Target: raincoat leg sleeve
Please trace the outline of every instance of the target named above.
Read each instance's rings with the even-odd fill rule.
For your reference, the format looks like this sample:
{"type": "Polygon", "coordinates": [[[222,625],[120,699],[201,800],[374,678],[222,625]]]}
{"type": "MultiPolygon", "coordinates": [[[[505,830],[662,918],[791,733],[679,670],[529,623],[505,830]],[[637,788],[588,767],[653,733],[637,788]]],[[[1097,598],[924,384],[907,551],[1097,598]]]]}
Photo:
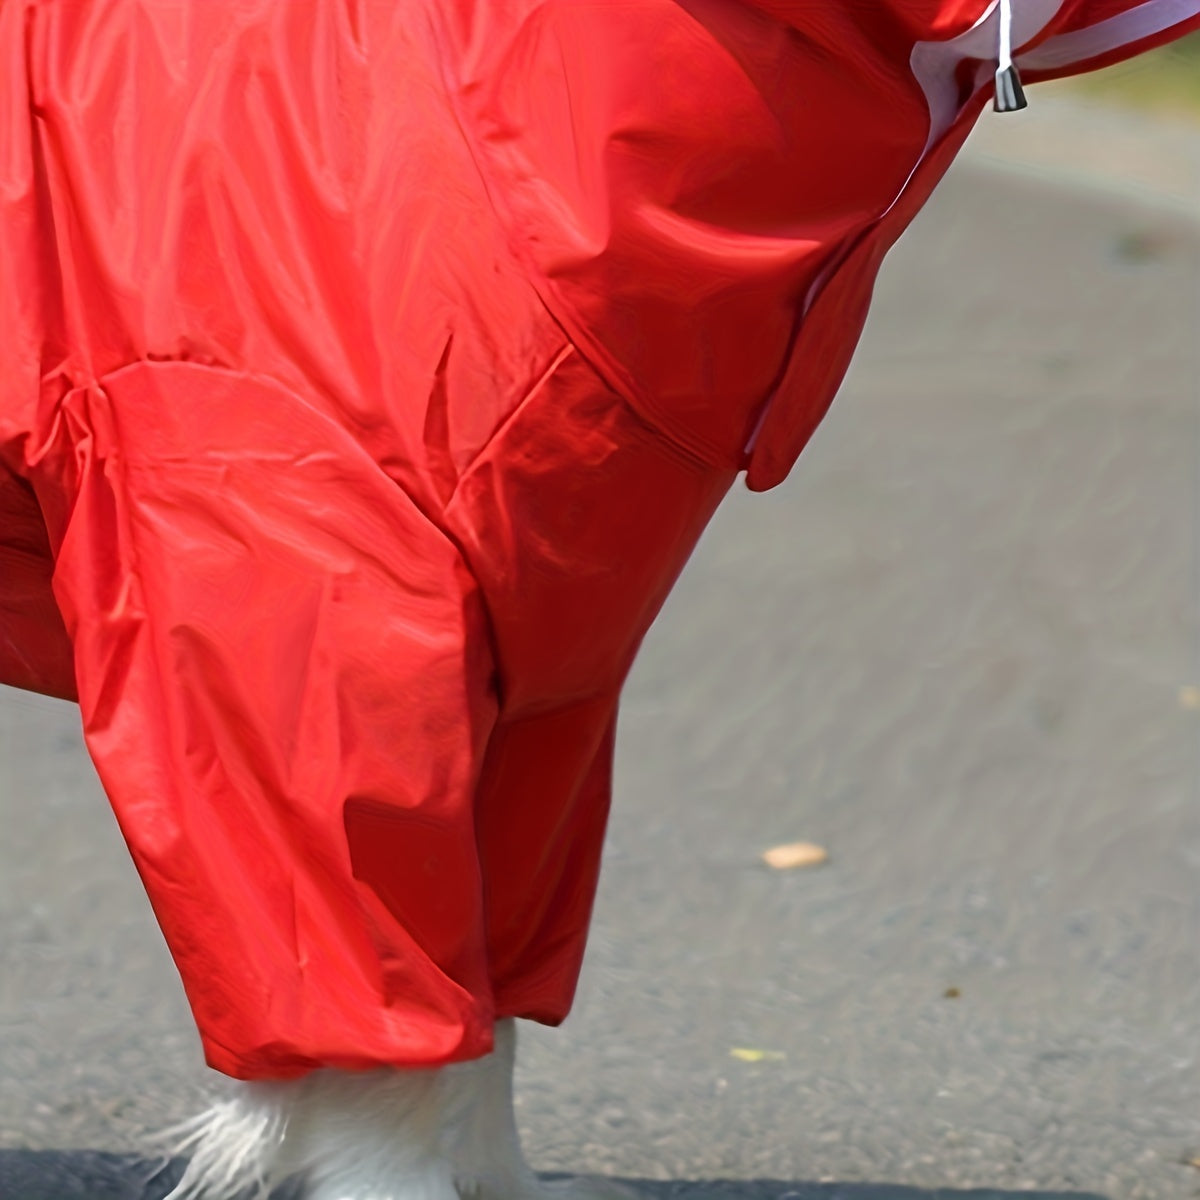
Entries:
{"type": "Polygon", "coordinates": [[[466,556],[486,598],[503,702],[481,774],[476,812],[486,900],[489,964],[498,1013],[558,1023],[570,1008],[584,951],[610,801],[614,729],[620,690],[643,638],[736,473],[694,457],[641,418],[579,352],[570,347],[534,393],[515,411],[464,474],[446,511],[447,526],[466,556]]]}
{"type": "Polygon", "coordinates": [[[342,429],[267,379],[185,363],[138,363],[67,394],[32,480],[47,512],[57,512],[55,589],[72,641],[86,739],[184,981],[210,1065],[237,1077],[287,1076],[318,1066],[432,1065],[488,1052],[492,1022],[473,811],[479,762],[494,718],[492,669],[477,589],[457,550],[342,429]]]}

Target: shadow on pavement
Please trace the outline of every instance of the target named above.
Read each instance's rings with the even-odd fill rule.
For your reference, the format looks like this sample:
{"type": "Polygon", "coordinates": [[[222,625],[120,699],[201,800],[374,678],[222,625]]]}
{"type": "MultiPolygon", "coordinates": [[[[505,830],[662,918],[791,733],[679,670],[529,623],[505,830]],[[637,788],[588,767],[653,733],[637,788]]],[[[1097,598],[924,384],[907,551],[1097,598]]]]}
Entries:
{"type": "MultiPolygon", "coordinates": [[[[139,1157],[86,1150],[33,1151],[0,1149],[0,1200],[162,1200],[182,1175],[183,1161],[147,1160],[139,1157]]],[[[629,1179],[621,1181],[651,1200],[1016,1200],[1107,1200],[1097,1193],[985,1189],[925,1189],[882,1183],[814,1183],[761,1180],[656,1181],[629,1179]]],[[[294,1200],[286,1190],[274,1194],[273,1200],[294,1200]]],[[[568,1178],[557,1174],[552,1179],[568,1178]]]]}
{"type": "MultiPolygon", "coordinates": [[[[183,1160],[152,1159],[88,1150],[38,1150],[0,1150],[0,1200],[162,1200],[181,1178],[185,1164],[183,1160]]],[[[272,1200],[295,1200],[286,1189],[276,1193],[272,1200]]]]}
{"type": "Polygon", "coordinates": [[[1022,1200],[1108,1200],[1099,1194],[1090,1192],[1031,1190],[937,1188],[929,1189],[883,1183],[812,1183],[767,1179],[745,1180],[658,1181],[630,1179],[622,1180],[652,1200],[1014,1200],[1018,1197],[1022,1200]]]}

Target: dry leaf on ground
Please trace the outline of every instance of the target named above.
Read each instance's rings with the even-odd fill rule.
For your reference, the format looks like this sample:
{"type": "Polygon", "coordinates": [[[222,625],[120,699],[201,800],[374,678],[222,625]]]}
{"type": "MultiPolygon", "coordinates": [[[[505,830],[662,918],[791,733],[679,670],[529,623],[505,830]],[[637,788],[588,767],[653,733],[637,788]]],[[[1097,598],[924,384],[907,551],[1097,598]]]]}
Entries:
{"type": "Polygon", "coordinates": [[[821,846],[808,842],[796,842],[772,847],[763,853],[762,858],[767,865],[778,870],[815,866],[825,863],[828,859],[828,852],[821,846]]]}

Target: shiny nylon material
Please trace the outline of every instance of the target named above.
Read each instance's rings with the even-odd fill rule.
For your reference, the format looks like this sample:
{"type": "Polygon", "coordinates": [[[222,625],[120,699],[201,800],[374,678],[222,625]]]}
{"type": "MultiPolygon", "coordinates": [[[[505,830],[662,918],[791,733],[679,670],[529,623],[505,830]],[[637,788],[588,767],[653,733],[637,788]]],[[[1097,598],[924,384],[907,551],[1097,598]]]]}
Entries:
{"type": "MultiPolygon", "coordinates": [[[[882,256],[937,182],[985,101],[993,62],[951,61],[959,108],[933,140],[928,94],[910,67],[918,43],[949,43],[988,15],[982,0],[809,4],[728,0],[411,0],[0,0],[0,681],[79,701],[86,739],[182,976],[211,1065],[242,1078],[281,1077],[325,1066],[432,1065],[486,1053],[496,1015],[560,1021],[568,1010],[582,956],[607,812],[617,696],[640,641],[736,471],[763,488],[784,477],[841,382],[882,256]]],[[[1026,41],[1031,45],[1140,7],[1119,0],[1067,0],[1026,41]]],[[[1196,3],[1171,24],[1105,51],[1106,60],[1200,25],[1196,3]]]]}

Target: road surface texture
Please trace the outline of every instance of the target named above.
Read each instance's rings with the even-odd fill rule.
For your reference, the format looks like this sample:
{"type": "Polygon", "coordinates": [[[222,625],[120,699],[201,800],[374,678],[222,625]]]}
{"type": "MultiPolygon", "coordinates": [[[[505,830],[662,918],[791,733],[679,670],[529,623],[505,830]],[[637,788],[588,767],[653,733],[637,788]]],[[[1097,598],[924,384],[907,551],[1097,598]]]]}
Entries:
{"type": "MultiPolygon", "coordinates": [[[[616,805],[591,952],[576,1012],[563,1031],[529,1030],[520,1077],[522,1122],[539,1168],[640,1178],[650,1200],[947,1200],[975,1187],[977,1199],[1174,1200],[1199,1193],[1200,1051],[1200,220],[1200,132],[1154,126],[1034,94],[1031,114],[989,125],[888,264],[863,352],[832,414],[785,487],[762,497],[736,491],[713,524],[646,645],[624,703],[616,805]],[[759,860],[764,849],[802,838],[829,848],[828,864],[774,872],[759,860]]],[[[203,1069],[181,991],[65,705],[7,691],[0,695],[0,1170],[2,1200],[126,1200],[163,1195],[168,1179],[138,1164],[148,1130],[191,1112],[214,1081],[203,1069]]]]}

